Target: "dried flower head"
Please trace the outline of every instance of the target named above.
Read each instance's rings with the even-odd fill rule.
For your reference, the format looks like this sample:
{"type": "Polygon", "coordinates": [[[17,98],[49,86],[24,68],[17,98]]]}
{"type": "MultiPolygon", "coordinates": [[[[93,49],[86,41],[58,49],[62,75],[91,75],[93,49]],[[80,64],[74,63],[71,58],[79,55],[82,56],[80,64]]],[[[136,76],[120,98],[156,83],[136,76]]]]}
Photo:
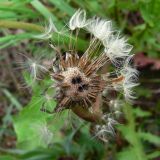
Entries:
{"type": "Polygon", "coordinates": [[[68,108],[76,103],[85,107],[88,108],[96,101],[96,97],[102,92],[106,85],[105,81],[96,73],[98,69],[101,65],[107,61],[107,56],[103,54],[100,59],[99,57],[93,60],[91,60],[87,57],[85,56],[79,57],[76,53],[72,54],[67,53],[65,61],[61,56],[59,66],[59,72],[53,73],[52,73],[51,77],[52,75],[53,80],[56,80],[57,86],[59,90],[57,94],[57,99],[59,104],[56,109],[56,111],[59,111],[63,109],[68,108]]]}
{"type": "MultiPolygon", "coordinates": [[[[114,120],[121,111],[120,109],[123,105],[123,98],[129,101],[134,98],[132,92],[132,87],[136,86],[137,76],[138,74],[136,70],[132,68],[130,64],[132,56],[128,55],[133,47],[129,44],[128,44],[126,39],[119,34],[115,34],[115,31],[113,30],[111,21],[105,20],[98,18],[86,19],[86,12],[83,10],[78,10],[71,18],[69,22],[69,31],[71,31],[71,36],[69,36],[70,40],[68,44],[68,48],[64,54],[58,46],[50,45],[57,53],[57,58],[54,58],[53,63],[53,69],[50,74],[51,78],[54,82],[54,89],[56,90],[56,94],[54,98],[57,103],[57,105],[53,112],[42,109],[44,111],[52,113],[62,111],[66,109],[70,109],[80,117],[88,121],[96,122],[95,128],[96,136],[105,141],[107,141],[106,137],[106,133],[115,134],[113,126],[119,123],[115,120],[114,120]],[[78,53],[78,50],[76,49],[78,36],[80,29],[84,29],[84,31],[89,32],[92,36],[88,47],[82,55],[78,53]],[[113,63],[114,71],[112,72],[108,72],[105,67],[107,63],[113,63]],[[122,93],[125,95],[119,99],[117,98],[118,92],[122,93]],[[77,29],[78,31],[73,39],[73,30],[77,29]],[[110,107],[110,113],[105,113],[107,107],[110,107]],[[102,74],[101,73],[101,68],[107,72],[102,74]],[[116,61],[120,61],[120,65],[115,65],[116,61]]],[[[43,35],[39,38],[50,38],[52,34],[51,30],[58,33],[58,31],[52,23],[50,23],[49,30],[43,35]]],[[[39,68],[43,69],[42,67],[39,68]]]]}

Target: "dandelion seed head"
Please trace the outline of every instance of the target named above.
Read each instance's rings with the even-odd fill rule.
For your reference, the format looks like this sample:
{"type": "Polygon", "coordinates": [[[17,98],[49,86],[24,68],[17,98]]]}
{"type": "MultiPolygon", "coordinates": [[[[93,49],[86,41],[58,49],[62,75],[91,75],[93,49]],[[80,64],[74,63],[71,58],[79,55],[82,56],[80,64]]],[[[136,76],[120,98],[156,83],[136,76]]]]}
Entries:
{"type": "Polygon", "coordinates": [[[78,56],[74,55],[67,55],[67,56],[66,60],[62,59],[60,61],[61,70],[57,73],[52,74],[52,78],[57,81],[57,85],[60,87],[61,93],[60,91],[61,96],[58,97],[62,97],[61,98],[59,102],[59,108],[65,108],[65,106],[68,106],[76,102],[77,103],[81,104],[87,107],[91,105],[95,102],[96,98],[101,91],[102,91],[104,86],[105,86],[103,79],[95,73],[100,63],[99,64],[97,60],[97,64],[96,66],[95,61],[92,62],[91,60],[86,57],[85,58],[83,57],[79,58],[78,56]]]}
{"type": "MultiPolygon", "coordinates": [[[[121,37],[119,33],[115,34],[112,25],[111,21],[98,18],[86,19],[86,12],[83,10],[78,10],[71,18],[69,22],[69,27],[71,31],[75,30],[77,28],[84,28],[91,33],[93,37],[88,48],[84,54],[80,58],[78,55],[76,50],[73,50],[72,53],[66,50],[65,58],[59,57],[59,61],[58,70],[50,75],[55,82],[59,89],[57,93],[57,99],[58,104],[55,110],[58,112],[77,104],[84,107],[88,109],[88,111],[94,113],[92,106],[96,101],[98,95],[107,97],[107,95],[111,93],[107,91],[110,89],[113,89],[123,93],[126,100],[134,98],[132,88],[136,86],[135,81],[137,78],[137,71],[130,66],[130,51],[132,50],[132,46],[128,43],[126,38],[121,37]],[[108,73],[106,75],[102,75],[98,73],[99,69],[106,63],[110,60],[113,64],[117,63],[117,58],[121,58],[119,60],[124,67],[118,67],[116,64],[115,76],[114,78],[110,77],[108,73]],[[102,53],[97,57],[91,58],[93,53],[96,51],[99,44],[104,49],[102,53]]],[[[121,108],[123,104],[121,100],[110,100],[108,103],[111,109],[111,114],[106,114],[102,117],[103,125],[96,125],[96,135],[102,139],[107,141],[106,137],[106,133],[108,134],[115,135],[114,126],[119,123],[114,119],[114,115],[119,116],[121,113],[121,108]]]]}
{"type": "MultiPolygon", "coordinates": [[[[34,79],[38,79],[38,75],[41,73],[49,73],[54,84],[55,92],[54,99],[57,103],[54,112],[58,112],[75,107],[80,106],[84,108],[89,113],[93,115],[97,113],[104,115],[99,118],[101,123],[95,125],[95,136],[108,143],[108,135],[112,136],[116,134],[114,127],[118,124],[117,119],[121,113],[121,110],[123,106],[123,99],[130,101],[135,98],[134,94],[133,87],[137,86],[138,74],[137,70],[131,65],[131,60],[133,56],[129,56],[133,46],[128,43],[126,38],[122,37],[119,33],[113,29],[111,21],[97,18],[86,19],[86,11],[78,9],[69,20],[69,30],[71,33],[69,36],[68,49],[65,45],[63,52],[55,44],[50,46],[56,51],[57,55],[53,60],[53,70],[49,72],[47,68],[36,61],[29,61],[30,71],[34,79]],[[79,55],[79,50],[76,48],[79,34],[81,28],[91,33],[89,45],[85,52],[79,55]],[[102,74],[100,69],[104,67],[108,62],[112,62],[114,71],[113,72],[103,71],[108,73],[102,74]],[[122,93],[123,97],[118,98],[118,92],[122,93]],[[105,106],[109,106],[110,110],[106,112],[105,106]],[[76,33],[72,32],[76,29],[76,33]],[[73,35],[76,37],[74,41],[73,35]]],[[[54,32],[62,34],[61,38],[66,37],[62,32],[60,33],[51,20],[45,33],[39,36],[40,39],[46,39],[50,38],[54,32]]],[[[49,95],[45,99],[50,99],[49,95]]]]}

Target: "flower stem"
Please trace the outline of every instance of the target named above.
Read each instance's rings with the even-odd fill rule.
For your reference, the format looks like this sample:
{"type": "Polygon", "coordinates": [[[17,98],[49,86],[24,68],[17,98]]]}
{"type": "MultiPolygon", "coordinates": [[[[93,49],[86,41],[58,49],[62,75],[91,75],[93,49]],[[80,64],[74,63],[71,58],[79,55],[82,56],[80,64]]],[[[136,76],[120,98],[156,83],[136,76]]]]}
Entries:
{"type": "Polygon", "coordinates": [[[81,118],[87,121],[96,123],[100,123],[101,121],[101,113],[99,112],[92,113],[90,112],[86,109],[80,106],[75,106],[71,108],[74,113],[81,118]]]}

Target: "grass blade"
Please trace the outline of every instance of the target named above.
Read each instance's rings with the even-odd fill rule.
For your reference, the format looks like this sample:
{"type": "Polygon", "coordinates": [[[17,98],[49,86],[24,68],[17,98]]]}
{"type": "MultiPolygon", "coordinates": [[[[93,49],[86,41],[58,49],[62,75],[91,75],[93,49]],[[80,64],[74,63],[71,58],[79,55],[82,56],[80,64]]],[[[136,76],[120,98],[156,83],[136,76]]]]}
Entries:
{"type": "Polygon", "coordinates": [[[18,101],[8,90],[4,89],[3,88],[3,92],[5,95],[10,101],[17,109],[17,110],[21,110],[22,108],[22,106],[18,101]]]}

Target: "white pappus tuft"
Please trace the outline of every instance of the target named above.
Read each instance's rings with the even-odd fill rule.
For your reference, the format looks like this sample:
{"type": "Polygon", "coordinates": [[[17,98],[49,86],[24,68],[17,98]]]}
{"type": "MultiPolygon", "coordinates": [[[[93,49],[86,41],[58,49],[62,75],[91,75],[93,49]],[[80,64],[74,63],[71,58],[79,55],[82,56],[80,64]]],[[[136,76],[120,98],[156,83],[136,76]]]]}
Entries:
{"type": "Polygon", "coordinates": [[[125,99],[128,101],[131,101],[131,99],[135,99],[136,97],[135,98],[134,93],[132,89],[132,88],[138,85],[137,81],[138,77],[138,71],[130,66],[130,64],[131,58],[134,56],[131,56],[126,59],[128,60],[126,60],[123,68],[120,72],[125,78],[124,77],[123,87],[125,99]]]}
{"type": "Polygon", "coordinates": [[[19,68],[23,69],[29,73],[29,79],[27,80],[31,81],[29,83],[31,84],[35,82],[36,80],[40,79],[40,76],[45,73],[48,73],[49,70],[43,65],[41,63],[41,58],[43,57],[39,56],[39,58],[36,58],[32,59],[24,54],[23,53],[19,53],[19,55],[23,56],[25,59],[24,61],[20,62],[18,62],[20,67],[17,68],[21,69],[19,68]]]}
{"type": "Polygon", "coordinates": [[[97,137],[103,141],[106,142],[108,142],[108,135],[115,135],[114,126],[118,124],[120,124],[115,120],[114,120],[112,116],[110,115],[112,114],[105,114],[104,116],[103,114],[102,121],[103,119],[103,124],[101,125],[99,124],[95,126],[95,133],[96,133],[95,137],[97,137]]]}
{"type": "Polygon", "coordinates": [[[45,145],[49,145],[51,142],[53,138],[53,134],[49,129],[47,125],[48,124],[37,124],[33,126],[35,127],[34,128],[39,132],[37,132],[39,137],[39,142],[45,144],[45,145]]]}
{"type": "Polygon", "coordinates": [[[135,69],[131,67],[130,63],[133,56],[131,56],[127,58],[122,69],[119,71],[120,73],[123,77],[123,81],[122,81],[119,83],[114,84],[114,88],[117,90],[123,90],[123,93],[125,98],[128,102],[132,102],[132,98],[133,99],[137,98],[134,95],[134,91],[132,90],[133,88],[134,87],[138,85],[137,81],[138,79],[138,71],[135,69]]]}
{"type": "Polygon", "coordinates": [[[109,105],[112,111],[116,111],[116,110],[120,111],[122,107],[124,104],[125,103],[121,100],[116,100],[118,99],[114,100],[111,100],[109,103],[109,105]]]}
{"type": "Polygon", "coordinates": [[[105,50],[104,51],[108,57],[109,57],[112,62],[116,62],[116,58],[124,58],[128,56],[129,56],[129,54],[132,49],[132,45],[131,45],[127,43],[127,39],[123,38],[125,37],[120,37],[119,33],[118,35],[110,35],[110,37],[104,41],[105,50]]]}
{"type": "Polygon", "coordinates": [[[77,28],[82,28],[86,26],[87,24],[86,18],[86,14],[85,10],[82,10],[78,9],[70,19],[69,23],[69,27],[71,30],[75,30],[77,28]]]}
{"type": "Polygon", "coordinates": [[[122,108],[124,104],[124,102],[123,101],[119,99],[114,99],[116,100],[111,100],[109,103],[110,110],[113,115],[115,115],[115,118],[118,119],[122,114],[122,108]]]}
{"type": "Polygon", "coordinates": [[[96,132],[95,137],[97,137],[103,141],[107,143],[108,141],[108,134],[112,133],[109,131],[108,130],[106,127],[106,125],[96,125],[95,128],[95,134],[96,132]]]}
{"type": "Polygon", "coordinates": [[[32,69],[31,74],[33,71],[33,76],[34,76],[36,80],[38,73],[39,72],[47,72],[48,71],[44,66],[37,64],[35,62],[31,65],[32,67],[32,69]]]}
{"type": "Polygon", "coordinates": [[[31,61],[33,60],[29,61],[28,62],[29,67],[30,75],[33,81],[37,80],[40,74],[43,73],[48,72],[47,68],[46,68],[42,65],[39,64],[35,61],[31,61]]]}
{"type": "Polygon", "coordinates": [[[34,38],[43,39],[50,39],[51,38],[53,33],[56,32],[58,33],[58,31],[53,22],[52,18],[50,16],[49,21],[48,27],[47,25],[45,28],[45,29],[44,33],[37,35],[34,36],[34,38]]]}
{"type": "Polygon", "coordinates": [[[90,22],[86,27],[87,30],[97,38],[102,41],[107,40],[105,39],[109,39],[108,38],[113,31],[112,30],[112,25],[111,21],[104,20],[99,18],[94,18],[89,20],[90,22]]]}

